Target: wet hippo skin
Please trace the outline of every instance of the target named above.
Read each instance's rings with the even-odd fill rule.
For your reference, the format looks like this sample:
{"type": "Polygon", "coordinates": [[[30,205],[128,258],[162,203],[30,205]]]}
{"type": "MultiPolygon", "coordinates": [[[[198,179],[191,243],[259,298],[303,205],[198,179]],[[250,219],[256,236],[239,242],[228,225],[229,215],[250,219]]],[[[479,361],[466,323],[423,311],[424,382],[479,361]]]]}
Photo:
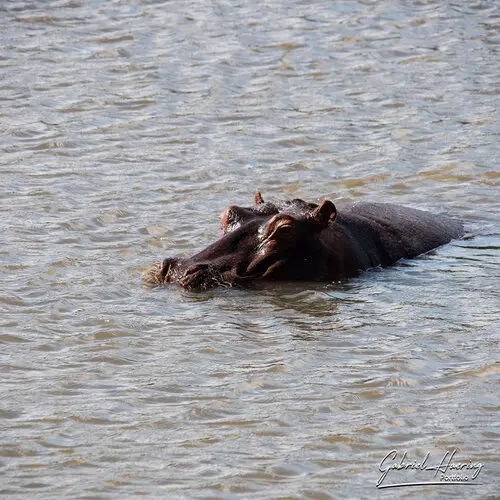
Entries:
{"type": "Polygon", "coordinates": [[[379,266],[388,266],[403,258],[412,258],[429,251],[463,235],[463,225],[452,217],[392,204],[360,202],[345,204],[337,209],[331,201],[325,200],[318,205],[298,199],[267,204],[257,191],[252,207],[231,206],[220,215],[223,235],[214,243],[192,257],[167,259],[151,267],[146,274],[146,281],[152,284],[176,283],[190,290],[205,290],[215,286],[229,286],[260,280],[333,281],[356,276],[360,271],[379,266]]]}

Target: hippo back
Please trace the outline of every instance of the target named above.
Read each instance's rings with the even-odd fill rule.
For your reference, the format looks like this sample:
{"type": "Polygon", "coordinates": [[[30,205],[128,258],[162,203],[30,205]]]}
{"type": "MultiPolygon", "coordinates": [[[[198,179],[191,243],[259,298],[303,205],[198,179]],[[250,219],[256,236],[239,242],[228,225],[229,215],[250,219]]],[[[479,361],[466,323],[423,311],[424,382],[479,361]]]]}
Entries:
{"type": "Polygon", "coordinates": [[[427,252],[463,235],[463,225],[458,221],[445,215],[435,214],[429,212],[397,205],[381,203],[358,202],[341,206],[338,211],[338,215],[334,225],[343,232],[346,243],[346,248],[357,258],[359,267],[363,269],[380,265],[388,265],[402,258],[412,258],[427,252]]]}

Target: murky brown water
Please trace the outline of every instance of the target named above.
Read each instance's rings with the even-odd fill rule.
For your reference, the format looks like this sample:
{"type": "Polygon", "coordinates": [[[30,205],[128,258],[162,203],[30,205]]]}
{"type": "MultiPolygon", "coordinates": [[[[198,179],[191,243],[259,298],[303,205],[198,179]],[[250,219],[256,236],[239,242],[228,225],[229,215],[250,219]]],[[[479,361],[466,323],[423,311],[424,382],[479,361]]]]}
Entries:
{"type": "MultiPolygon", "coordinates": [[[[492,498],[498,494],[499,454],[499,201],[500,9],[497,1],[368,1],[310,2],[92,1],[3,1],[0,6],[1,312],[0,493],[7,498],[122,498],[143,495],[160,498],[410,498],[492,498]],[[347,284],[294,284],[188,293],[174,287],[150,290],[141,285],[140,271],[158,259],[203,248],[219,234],[218,213],[230,204],[248,205],[257,186],[265,197],[387,201],[456,214],[466,220],[473,237],[447,245],[432,255],[386,270],[369,272],[347,284]],[[393,449],[420,461],[430,451],[430,464],[456,448],[458,460],[485,464],[474,486],[432,486],[378,490],[379,463],[393,449]]],[[[393,471],[389,482],[397,482],[402,473],[393,471]]],[[[420,471],[413,480],[428,480],[420,471]]]]}

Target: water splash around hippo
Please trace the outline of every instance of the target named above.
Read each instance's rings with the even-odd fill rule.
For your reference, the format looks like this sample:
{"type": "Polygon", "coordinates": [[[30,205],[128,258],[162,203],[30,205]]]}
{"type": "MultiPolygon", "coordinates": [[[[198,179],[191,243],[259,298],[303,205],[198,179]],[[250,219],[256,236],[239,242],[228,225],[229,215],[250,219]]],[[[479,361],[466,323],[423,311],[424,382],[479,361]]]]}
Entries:
{"type": "Polygon", "coordinates": [[[276,202],[265,202],[258,191],[251,207],[231,206],[220,215],[223,234],[217,241],[191,257],[168,258],[150,268],[144,275],[145,282],[154,285],[176,283],[189,290],[202,291],[218,286],[231,286],[260,280],[271,281],[335,281],[355,276],[361,271],[380,266],[386,267],[403,258],[413,258],[462,236],[464,231],[461,223],[450,217],[393,204],[360,202],[342,205],[339,209],[329,200],[323,200],[319,205],[298,199],[276,202]]]}

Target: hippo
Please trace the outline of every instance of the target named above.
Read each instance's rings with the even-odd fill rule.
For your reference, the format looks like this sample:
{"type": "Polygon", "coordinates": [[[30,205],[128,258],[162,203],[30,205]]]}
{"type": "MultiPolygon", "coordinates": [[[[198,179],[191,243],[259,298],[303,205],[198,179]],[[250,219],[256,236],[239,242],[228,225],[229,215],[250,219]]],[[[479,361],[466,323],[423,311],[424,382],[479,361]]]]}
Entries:
{"type": "Polygon", "coordinates": [[[222,236],[214,243],[191,257],[166,259],[150,268],[146,273],[145,280],[150,284],[176,283],[189,290],[202,291],[217,286],[232,286],[259,281],[334,281],[345,280],[371,268],[391,266],[401,259],[409,259],[430,251],[464,235],[463,223],[453,218],[395,204],[366,202],[347,203],[337,208],[331,201],[325,200],[317,204],[298,199],[275,202],[264,202],[262,195],[257,190],[252,207],[229,206],[221,215],[222,236]]]}

